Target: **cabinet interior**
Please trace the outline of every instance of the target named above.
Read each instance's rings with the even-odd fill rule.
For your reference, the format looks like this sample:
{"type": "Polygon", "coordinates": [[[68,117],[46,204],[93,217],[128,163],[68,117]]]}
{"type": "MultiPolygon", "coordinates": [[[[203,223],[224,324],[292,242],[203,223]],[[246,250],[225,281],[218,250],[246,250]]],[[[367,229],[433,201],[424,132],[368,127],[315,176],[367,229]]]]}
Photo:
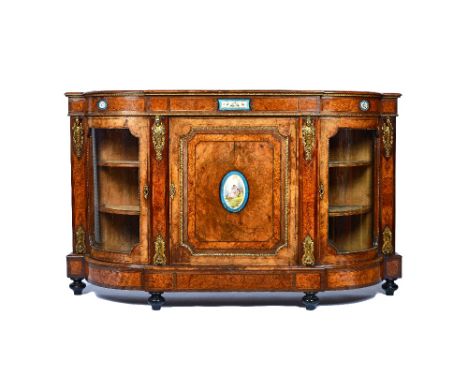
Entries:
{"type": "Polygon", "coordinates": [[[372,248],[373,244],[373,218],[374,166],[374,132],[370,130],[347,129],[343,128],[329,141],[329,225],[328,230],[330,243],[341,253],[361,251],[372,248]]]}
{"type": "Polygon", "coordinates": [[[139,193],[139,140],[131,134],[128,129],[92,129],[93,184],[94,206],[94,246],[102,250],[113,252],[122,252],[129,253],[139,241],[140,212],[139,193]]]}

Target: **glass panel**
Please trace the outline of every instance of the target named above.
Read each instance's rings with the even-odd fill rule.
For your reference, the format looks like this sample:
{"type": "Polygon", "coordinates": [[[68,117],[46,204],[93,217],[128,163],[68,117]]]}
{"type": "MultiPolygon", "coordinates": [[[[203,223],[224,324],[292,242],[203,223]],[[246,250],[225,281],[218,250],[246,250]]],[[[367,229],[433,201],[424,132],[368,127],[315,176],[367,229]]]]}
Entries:
{"type": "Polygon", "coordinates": [[[374,132],[370,130],[340,129],[338,133],[330,139],[329,148],[329,241],[340,253],[362,251],[373,247],[373,208],[374,132]]]}
{"type": "Polygon", "coordinates": [[[128,129],[92,129],[93,179],[94,233],[93,246],[98,249],[108,251],[129,253],[139,241],[140,210],[139,199],[139,163],[138,159],[139,143],[137,138],[131,135],[128,129]]]}

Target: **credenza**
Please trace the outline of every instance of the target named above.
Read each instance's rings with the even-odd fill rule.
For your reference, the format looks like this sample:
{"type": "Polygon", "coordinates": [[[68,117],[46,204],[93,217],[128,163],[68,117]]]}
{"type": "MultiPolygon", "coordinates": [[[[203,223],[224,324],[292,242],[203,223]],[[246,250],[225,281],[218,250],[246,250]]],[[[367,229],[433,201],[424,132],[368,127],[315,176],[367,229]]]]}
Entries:
{"type": "Polygon", "coordinates": [[[147,91],[100,91],[67,93],[71,151],[73,251],[67,257],[67,276],[73,280],[70,287],[76,295],[81,294],[87,282],[108,288],[148,291],[151,308],[158,310],[165,302],[163,291],[303,291],[303,306],[312,311],[319,303],[317,292],[365,287],[380,283],[388,296],[398,288],[395,280],[401,276],[401,256],[395,253],[395,160],[397,93],[330,91],[210,90],[186,91],[151,90],[147,91]]]}

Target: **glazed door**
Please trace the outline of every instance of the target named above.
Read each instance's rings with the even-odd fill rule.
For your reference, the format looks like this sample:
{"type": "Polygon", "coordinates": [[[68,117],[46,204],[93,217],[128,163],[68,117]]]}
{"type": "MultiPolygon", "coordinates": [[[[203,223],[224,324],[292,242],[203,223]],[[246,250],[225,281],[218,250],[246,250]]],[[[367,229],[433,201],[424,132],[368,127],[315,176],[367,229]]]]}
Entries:
{"type": "Polygon", "coordinates": [[[147,183],[148,155],[148,129],[147,122],[143,119],[124,118],[121,122],[119,118],[109,119],[90,118],[89,123],[91,138],[89,175],[90,173],[90,227],[92,227],[90,238],[91,242],[91,256],[102,260],[127,263],[147,263],[147,238],[148,212],[147,200],[149,191],[147,183]]]}
{"type": "Polygon", "coordinates": [[[320,180],[319,191],[320,197],[321,255],[323,263],[337,263],[351,261],[367,260],[377,256],[378,234],[377,230],[378,224],[378,142],[377,138],[378,119],[359,120],[355,119],[331,119],[322,121],[320,161],[320,180]]]}
{"type": "Polygon", "coordinates": [[[296,119],[290,118],[174,118],[169,121],[170,140],[170,186],[172,190],[170,205],[171,230],[170,237],[170,262],[174,264],[211,265],[286,265],[295,263],[297,242],[296,235],[297,185],[296,154],[296,119]]]}

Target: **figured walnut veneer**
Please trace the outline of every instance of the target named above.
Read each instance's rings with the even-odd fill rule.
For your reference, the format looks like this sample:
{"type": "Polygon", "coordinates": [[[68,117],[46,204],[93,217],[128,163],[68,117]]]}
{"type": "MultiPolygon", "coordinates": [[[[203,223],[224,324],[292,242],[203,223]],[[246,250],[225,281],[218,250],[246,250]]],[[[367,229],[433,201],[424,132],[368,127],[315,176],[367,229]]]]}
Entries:
{"type": "MultiPolygon", "coordinates": [[[[67,93],[69,110],[72,178],[73,252],[67,258],[67,275],[75,280],[72,288],[79,289],[81,278],[104,287],[152,291],[155,305],[163,300],[157,291],[299,291],[310,292],[361,287],[401,277],[401,256],[395,254],[395,139],[398,93],[307,91],[208,91],[103,91],[83,93],[67,93]],[[228,212],[219,200],[220,180],[231,170],[241,171],[249,184],[249,199],[241,213],[228,212]],[[250,110],[218,111],[219,98],[250,99],[250,110]],[[343,152],[341,145],[353,135],[352,147],[343,152]],[[345,193],[340,188],[344,179],[352,179],[345,193]],[[96,243],[96,232],[99,228],[103,246],[96,243]],[[108,103],[104,111],[97,106],[101,99],[108,103]],[[368,102],[368,111],[362,111],[360,105],[363,100],[368,102]],[[339,235],[345,229],[349,236],[339,235]]],[[[315,298],[309,294],[305,302],[313,304],[315,298]]]]}

